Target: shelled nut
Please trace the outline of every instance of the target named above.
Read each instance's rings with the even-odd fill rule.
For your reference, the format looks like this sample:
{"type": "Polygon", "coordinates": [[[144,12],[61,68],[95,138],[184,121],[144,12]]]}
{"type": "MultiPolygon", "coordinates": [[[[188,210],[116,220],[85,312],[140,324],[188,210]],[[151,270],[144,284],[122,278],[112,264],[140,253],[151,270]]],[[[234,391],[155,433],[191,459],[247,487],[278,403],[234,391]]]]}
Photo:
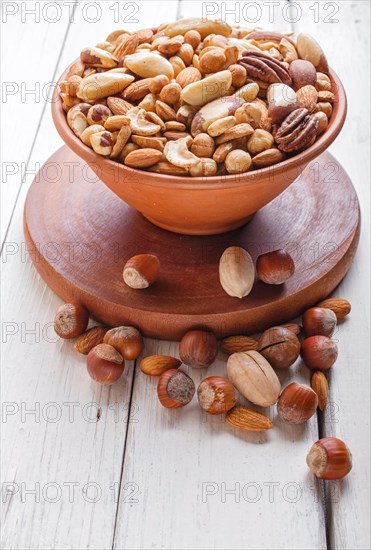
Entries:
{"type": "Polygon", "coordinates": [[[108,328],[103,326],[96,326],[91,328],[79,336],[76,341],[74,345],[75,350],[82,354],[86,355],[97,345],[103,343],[104,336],[108,330],[108,328]]]}
{"type": "Polygon", "coordinates": [[[168,370],[173,370],[179,368],[182,364],[180,360],[175,358],[171,356],[163,355],[154,355],[143,358],[140,363],[140,368],[143,373],[152,376],[158,376],[162,374],[168,370]]]}
{"type": "Polygon", "coordinates": [[[328,397],[329,388],[328,387],[328,383],[327,379],[325,375],[322,371],[315,371],[312,377],[311,381],[311,385],[312,389],[316,392],[318,399],[318,405],[321,411],[325,409],[328,397]]]}
{"type": "Polygon", "coordinates": [[[273,427],[271,420],[267,417],[250,408],[237,406],[232,409],[227,413],[226,418],[226,422],[233,427],[241,429],[248,431],[256,431],[256,432],[268,430],[273,427]]]}

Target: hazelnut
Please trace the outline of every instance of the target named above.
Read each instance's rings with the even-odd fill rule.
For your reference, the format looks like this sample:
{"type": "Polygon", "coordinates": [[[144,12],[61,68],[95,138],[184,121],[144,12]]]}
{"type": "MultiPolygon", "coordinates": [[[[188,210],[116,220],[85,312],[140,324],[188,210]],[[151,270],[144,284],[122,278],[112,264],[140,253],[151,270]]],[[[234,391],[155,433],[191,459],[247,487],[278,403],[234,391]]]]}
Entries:
{"type": "Polygon", "coordinates": [[[221,71],[226,62],[226,57],[223,51],[219,48],[215,48],[207,52],[202,56],[200,56],[200,69],[202,73],[206,74],[215,73],[221,71]]]}
{"type": "Polygon", "coordinates": [[[303,315],[303,324],[306,336],[324,335],[323,336],[331,337],[333,334],[337,324],[337,318],[335,314],[332,310],[325,308],[319,307],[315,307],[307,310],[303,315]]]}
{"type": "Polygon", "coordinates": [[[91,328],[79,336],[76,341],[74,345],[75,350],[82,354],[86,355],[97,345],[103,343],[104,336],[108,330],[108,328],[101,326],[96,326],[91,328]]]}
{"type": "Polygon", "coordinates": [[[322,134],[327,130],[328,126],[328,120],[327,116],[324,112],[320,111],[314,113],[314,118],[318,120],[318,126],[316,131],[316,135],[318,136],[322,134]]]}
{"type": "Polygon", "coordinates": [[[251,165],[252,160],[250,154],[240,149],[235,149],[227,154],[225,161],[225,165],[226,169],[229,174],[236,174],[246,172],[248,171],[251,165]]]}
{"type": "Polygon", "coordinates": [[[216,376],[212,376],[203,380],[198,387],[197,394],[199,403],[202,408],[203,409],[210,414],[220,414],[225,413],[235,406],[236,402],[236,393],[234,388],[227,378],[216,376]]]}
{"type": "Polygon", "coordinates": [[[289,253],[283,249],[279,249],[259,256],[257,260],[256,269],[257,267],[257,274],[260,280],[267,284],[279,285],[287,281],[295,273],[295,265],[293,260],[289,253]]]}
{"type": "Polygon", "coordinates": [[[94,347],[87,355],[87,369],[91,378],[103,385],[110,385],[117,381],[124,372],[125,364],[121,355],[113,346],[103,343],[94,347]]]}
{"type": "Polygon", "coordinates": [[[181,87],[178,83],[174,82],[168,84],[163,87],[160,93],[160,100],[171,106],[173,106],[179,101],[182,88],[181,87]]]}
{"type": "Polygon", "coordinates": [[[264,332],[260,337],[258,343],[258,352],[270,363],[273,368],[280,369],[288,368],[295,362],[299,355],[300,351],[300,343],[294,332],[284,327],[272,327],[264,332]]]}
{"type": "Polygon", "coordinates": [[[188,404],[193,398],[195,391],[195,386],[193,380],[185,373],[177,369],[171,369],[161,374],[157,387],[158,397],[162,405],[166,408],[179,408],[188,404]]]}
{"type": "Polygon", "coordinates": [[[307,367],[316,370],[326,370],[332,367],[336,360],[338,355],[338,349],[336,343],[326,336],[318,335],[320,336],[311,336],[302,341],[300,354],[307,367]]]}
{"type": "Polygon", "coordinates": [[[140,254],[129,259],[125,265],[123,272],[123,277],[126,284],[133,289],[144,289],[153,284],[157,277],[159,269],[159,260],[155,255],[147,254],[140,254]]]}
{"type": "Polygon", "coordinates": [[[139,357],[143,349],[143,339],[141,333],[135,327],[129,326],[121,326],[110,329],[104,336],[103,342],[112,346],[120,353],[125,360],[134,360],[139,357]]]}
{"type": "Polygon", "coordinates": [[[274,143],[274,139],[272,135],[268,132],[264,130],[260,129],[256,129],[252,135],[248,138],[247,143],[247,147],[248,151],[252,154],[258,154],[272,147],[274,143]]]}
{"type": "Polygon", "coordinates": [[[313,389],[306,385],[297,383],[294,382],[285,387],[278,399],[277,408],[278,414],[281,419],[293,424],[303,424],[315,414],[318,404],[318,399],[317,395],[313,389]]]}
{"type": "Polygon", "coordinates": [[[340,439],[332,437],[328,437],[318,440],[311,448],[306,459],[307,464],[315,476],[321,479],[328,480],[332,480],[341,479],[347,475],[352,469],[352,456],[350,451],[346,444],[340,439]]]}
{"type": "Polygon", "coordinates": [[[169,84],[169,78],[165,75],[157,75],[151,79],[151,81],[149,85],[149,91],[153,94],[159,94],[164,87],[169,84]]]}
{"type": "Polygon", "coordinates": [[[195,30],[190,30],[185,33],[184,37],[184,41],[186,44],[190,44],[194,50],[196,49],[201,42],[202,38],[199,32],[195,30]]]}
{"type": "Polygon", "coordinates": [[[216,337],[212,332],[203,330],[191,330],[184,335],[181,340],[179,346],[179,354],[180,358],[184,364],[193,367],[200,368],[207,367],[213,363],[216,358],[218,351],[218,345],[216,337]]]}
{"type": "Polygon", "coordinates": [[[190,167],[189,172],[192,177],[208,177],[213,176],[217,173],[218,169],[217,163],[211,158],[200,158],[200,162],[190,167]]]}
{"type": "Polygon", "coordinates": [[[86,308],[81,305],[72,303],[67,303],[58,308],[54,321],[54,329],[58,336],[64,339],[71,339],[81,335],[86,330],[89,320],[89,313],[86,308]]]}
{"type": "Polygon", "coordinates": [[[193,140],[191,147],[191,152],[198,157],[203,158],[212,158],[215,148],[215,144],[213,138],[206,133],[199,133],[193,140]]]}
{"type": "Polygon", "coordinates": [[[247,77],[247,73],[246,69],[242,65],[234,64],[230,65],[228,69],[229,69],[232,74],[232,86],[239,88],[245,85],[247,77]]]}

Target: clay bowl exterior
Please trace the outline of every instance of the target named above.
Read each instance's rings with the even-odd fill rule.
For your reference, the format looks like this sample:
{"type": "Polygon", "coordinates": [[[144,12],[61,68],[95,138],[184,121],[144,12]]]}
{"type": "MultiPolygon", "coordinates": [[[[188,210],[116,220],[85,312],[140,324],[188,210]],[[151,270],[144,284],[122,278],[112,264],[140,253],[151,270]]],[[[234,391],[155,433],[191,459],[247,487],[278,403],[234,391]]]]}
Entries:
{"type": "MultiPolygon", "coordinates": [[[[254,213],[277,197],[297,179],[309,163],[328,148],[338,135],[345,121],[347,106],[346,94],[338,76],[331,70],[330,75],[335,96],[333,114],[327,131],[310,147],[299,154],[273,166],[242,174],[204,178],[200,177],[195,178],[163,175],[130,168],[122,164],[97,155],[92,149],[82,143],[68,126],[59,95],[59,86],[55,88],[52,106],[52,112],[55,125],[62,138],[70,149],[79,156],[116,195],[143,214],[146,218],[159,227],[177,233],[193,235],[207,235],[223,233],[237,228],[245,224],[254,213]]],[[[65,80],[66,71],[59,80],[65,80]]]]}

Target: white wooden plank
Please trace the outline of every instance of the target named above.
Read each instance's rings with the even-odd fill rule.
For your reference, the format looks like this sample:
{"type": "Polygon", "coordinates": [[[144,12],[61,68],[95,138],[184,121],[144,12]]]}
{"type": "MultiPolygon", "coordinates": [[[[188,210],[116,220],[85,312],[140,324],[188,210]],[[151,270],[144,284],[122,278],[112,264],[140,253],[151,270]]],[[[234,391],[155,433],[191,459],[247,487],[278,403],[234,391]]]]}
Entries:
{"type": "MultiPolygon", "coordinates": [[[[115,522],[118,493],[127,426],[132,370],[132,365],[128,366],[127,373],[119,383],[110,389],[100,389],[91,382],[85,370],[85,360],[76,354],[69,343],[51,342],[53,332],[48,324],[52,321],[60,300],[49,290],[36,273],[27,255],[23,254],[24,240],[22,229],[23,203],[33,175],[29,173],[21,190],[5,246],[2,265],[3,277],[3,348],[4,368],[2,389],[7,415],[3,428],[3,439],[7,444],[2,453],[4,481],[17,484],[7,488],[10,492],[19,488],[18,492],[5,498],[4,508],[3,547],[9,549],[83,548],[100,549],[111,549],[115,522]],[[22,422],[22,412],[40,406],[40,421],[28,414],[22,422]],[[40,488],[40,501],[35,503],[35,496],[24,493],[38,483],[40,488]],[[92,402],[101,407],[99,422],[89,422],[90,415],[94,418],[96,405],[88,406],[92,402]],[[61,495],[57,503],[49,502],[56,495],[49,483],[55,483],[61,495]],[[102,491],[99,500],[93,503],[88,500],[95,497],[93,483],[102,491]],[[48,414],[61,411],[61,418],[56,422],[48,421],[48,414]],[[34,328],[36,323],[40,334],[35,337],[24,333],[34,328]],[[68,483],[76,483],[72,501],[70,496],[68,483]],[[74,416],[70,422],[69,410],[74,410],[74,416]],[[82,492],[88,482],[88,493],[82,492]]],[[[99,42],[113,29],[118,27],[108,3],[102,5],[102,18],[93,25],[84,18],[84,7],[88,2],[79,2],[64,53],[57,68],[58,76],[85,45],[99,42]]],[[[52,122],[49,107],[43,117],[29,164],[31,168],[42,164],[61,142],[52,122]]],[[[170,9],[163,3],[154,10],[152,2],[139,3],[138,22],[130,24],[132,29],[153,25],[165,18],[165,13],[175,16],[176,4],[170,9]]],[[[138,419],[133,404],[129,418],[134,422],[138,419]]],[[[124,498],[130,499],[130,487],[123,489],[124,498]]]]}
{"type": "Polygon", "coordinates": [[[324,435],[339,437],[348,444],[353,454],[354,462],[353,470],[344,481],[328,484],[327,499],[331,515],[329,527],[330,547],[336,549],[367,549],[371,547],[369,527],[370,507],[369,481],[370,477],[370,444],[369,433],[370,411],[369,391],[370,385],[370,368],[369,330],[370,324],[369,252],[370,161],[369,156],[370,147],[369,58],[370,3],[361,1],[320,2],[317,21],[311,2],[299,2],[302,9],[302,17],[297,26],[303,28],[317,38],[327,55],[330,64],[342,79],[348,98],[348,115],[343,131],[330,149],[350,175],[358,193],[362,212],[362,230],[359,248],[353,265],[349,273],[334,295],[347,297],[354,307],[350,317],[340,326],[336,335],[339,345],[339,358],[329,377],[331,406],[324,418],[322,429],[324,435]],[[324,22],[334,18],[334,23],[324,22]]]}
{"type": "Polygon", "coordinates": [[[59,4],[43,2],[3,2],[1,17],[3,25],[1,34],[2,70],[1,129],[2,155],[1,218],[1,242],[3,242],[26,168],[32,145],[38,130],[39,121],[46,104],[45,99],[50,98],[51,84],[55,78],[55,72],[58,56],[62,48],[73,11],[74,1],[59,4]]]}
{"type": "MultiPolygon", "coordinates": [[[[136,549],[146,548],[249,549],[278,548],[314,549],[326,548],[324,518],[323,511],[317,495],[317,487],[308,471],[305,460],[308,449],[318,436],[316,417],[312,418],[305,427],[291,426],[279,421],[273,407],[268,413],[274,422],[274,428],[266,434],[244,433],[230,428],[224,421],[224,415],[213,417],[201,411],[195,398],[185,409],[166,410],[158,402],[156,389],[157,379],[151,380],[137,369],[133,398],[140,411],[140,423],[129,425],[126,460],[124,464],[123,479],[138,488],[137,501],[130,506],[121,499],[114,547],[136,549]]],[[[219,360],[206,370],[186,369],[197,385],[207,375],[226,375],[226,357],[220,354],[219,360]]],[[[178,344],[146,340],[145,355],[158,353],[178,356],[178,344]]],[[[280,375],[284,384],[293,378],[308,382],[308,371],[299,363],[291,372],[280,375]]],[[[247,402],[241,397],[240,404],[247,402]]]]}

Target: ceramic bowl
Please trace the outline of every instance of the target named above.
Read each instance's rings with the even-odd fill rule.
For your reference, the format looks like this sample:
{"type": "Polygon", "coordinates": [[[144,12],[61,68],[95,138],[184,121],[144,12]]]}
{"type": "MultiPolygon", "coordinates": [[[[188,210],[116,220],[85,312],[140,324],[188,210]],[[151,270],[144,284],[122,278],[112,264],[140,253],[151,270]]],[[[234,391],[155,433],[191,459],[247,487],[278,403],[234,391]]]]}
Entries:
{"type": "MultiPolygon", "coordinates": [[[[205,178],[200,177],[196,178],[162,175],[131,168],[98,155],[90,148],[82,143],[68,126],[59,95],[59,86],[55,88],[52,106],[53,119],[58,132],[69,148],[89,165],[101,180],[106,185],[119,197],[141,213],[154,224],[164,229],[177,233],[193,235],[206,235],[223,233],[237,228],[243,225],[260,209],[278,196],[298,178],[307,165],[328,148],[338,135],[345,121],[347,106],[345,91],[337,75],[331,69],[330,74],[335,96],[334,108],[328,129],[312,146],[300,153],[276,165],[250,172],[237,175],[217,176],[205,178]]],[[[62,76],[60,82],[66,78],[67,70],[62,76]]]]}

